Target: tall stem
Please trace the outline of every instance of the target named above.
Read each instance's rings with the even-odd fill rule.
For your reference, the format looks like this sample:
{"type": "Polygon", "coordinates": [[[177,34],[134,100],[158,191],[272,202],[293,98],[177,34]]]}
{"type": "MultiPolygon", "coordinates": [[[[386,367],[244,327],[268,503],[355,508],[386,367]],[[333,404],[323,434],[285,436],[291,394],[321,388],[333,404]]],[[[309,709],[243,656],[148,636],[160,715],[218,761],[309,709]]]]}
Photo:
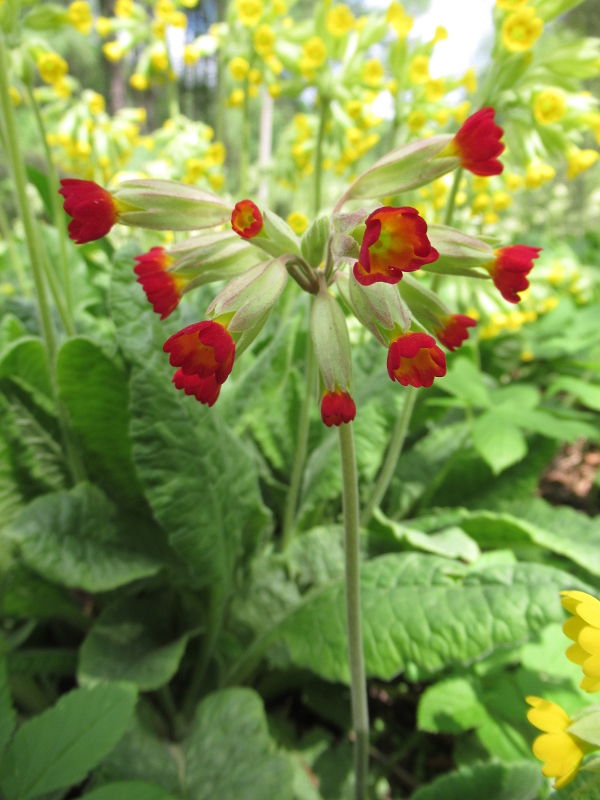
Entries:
{"type": "Polygon", "coordinates": [[[65,301],[62,296],[61,287],[50,260],[47,250],[43,241],[41,231],[38,226],[38,236],[39,250],[46,277],[51,293],[68,336],[74,336],[76,332],[65,301]]]}
{"type": "Polygon", "coordinates": [[[378,508],[390,484],[406,438],[418,391],[410,385],[407,390],[404,404],[402,410],[397,419],[385,461],[372,492],[361,516],[361,525],[366,527],[375,508],[378,508]]]}
{"type": "Polygon", "coordinates": [[[248,189],[249,144],[249,82],[246,78],[244,89],[244,96],[242,110],[242,143],[240,169],[240,191],[242,197],[246,197],[248,189]]]}
{"type": "Polygon", "coordinates": [[[264,85],[262,87],[262,105],[259,148],[259,158],[260,180],[258,191],[258,198],[262,206],[267,207],[269,198],[269,184],[270,180],[269,171],[269,167],[271,159],[273,123],[273,110],[274,102],[272,97],[264,85]]]}
{"type": "Polygon", "coordinates": [[[284,514],[282,538],[282,550],[286,549],[292,538],[294,530],[294,524],[299,491],[306,457],[310,422],[310,410],[314,395],[317,371],[314,348],[309,330],[307,340],[306,363],[306,389],[299,421],[295,455],[290,484],[286,499],[284,514]]]}
{"type": "MultiPolygon", "coordinates": [[[[443,224],[448,226],[452,224],[455,208],[455,202],[463,172],[463,168],[459,167],[455,173],[449,196],[447,202],[445,211],[443,224]]],[[[438,290],[443,276],[437,272],[433,277],[431,287],[434,292],[438,290]]]]}
{"type": "Polygon", "coordinates": [[[315,152],[314,177],[313,213],[316,218],[321,208],[322,170],[322,153],[325,130],[329,108],[329,100],[320,98],[320,117],[315,152]]]}
{"type": "Polygon", "coordinates": [[[345,537],[346,606],[351,684],[351,696],[353,725],[355,736],[355,800],[366,800],[368,769],[369,726],[366,681],[363,650],[361,622],[359,554],[359,519],[357,473],[352,423],[340,425],[339,430],[343,486],[343,506],[345,537]]]}
{"type": "Polygon", "coordinates": [[[27,298],[31,297],[31,293],[30,288],[22,261],[7,217],[3,208],[0,205],[0,232],[6,241],[12,265],[15,271],[21,292],[27,298]]]}
{"type": "Polygon", "coordinates": [[[167,79],[167,89],[168,111],[169,116],[172,120],[180,114],[179,96],[178,84],[177,79],[173,80],[169,76],[167,79]]]}

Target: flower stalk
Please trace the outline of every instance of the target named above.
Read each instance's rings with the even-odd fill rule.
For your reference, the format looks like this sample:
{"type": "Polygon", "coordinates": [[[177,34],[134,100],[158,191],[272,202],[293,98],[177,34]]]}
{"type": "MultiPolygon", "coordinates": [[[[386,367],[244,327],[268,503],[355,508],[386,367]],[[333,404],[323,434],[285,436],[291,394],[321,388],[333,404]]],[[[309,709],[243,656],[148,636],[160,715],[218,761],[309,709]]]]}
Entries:
{"type": "Polygon", "coordinates": [[[242,141],[240,171],[240,190],[241,196],[246,197],[248,193],[249,144],[250,133],[249,128],[249,81],[246,77],[244,89],[244,96],[242,108],[242,141]]]}
{"type": "Polygon", "coordinates": [[[319,125],[315,150],[314,179],[313,212],[315,218],[321,209],[322,178],[323,144],[327,122],[330,100],[322,98],[320,100],[320,112],[319,125]]]}

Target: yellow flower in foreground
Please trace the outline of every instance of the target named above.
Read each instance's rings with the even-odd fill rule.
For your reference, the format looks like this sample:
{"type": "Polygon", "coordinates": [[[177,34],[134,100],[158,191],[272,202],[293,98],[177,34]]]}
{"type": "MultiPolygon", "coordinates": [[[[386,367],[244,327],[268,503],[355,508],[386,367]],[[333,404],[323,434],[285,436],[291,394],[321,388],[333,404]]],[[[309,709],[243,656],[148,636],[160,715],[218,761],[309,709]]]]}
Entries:
{"type": "Polygon", "coordinates": [[[540,162],[530,164],[527,168],[525,176],[525,187],[528,189],[536,189],[540,187],[545,183],[553,179],[555,175],[555,170],[548,164],[540,162]]]}
{"type": "Polygon", "coordinates": [[[242,81],[247,77],[250,68],[247,60],[242,57],[235,57],[229,62],[228,66],[230,73],[235,80],[242,81]]]}
{"type": "Polygon", "coordinates": [[[51,85],[56,83],[66,75],[68,71],[68,64],[62,57],[55,53],[45,53],[38,58],[37,63],[37,67],[41,77],[44,82],[51,85]]]}
{"type": "Polygon", "coordinates": [[[468,93],[472,94],[476,92],[478,85],[476,75],[474,68],[469,68],[463,77],[461,82],[465,87],[468,93]]]}
{"type": "Polygon", "coordinates": [[[137,91],[144,91],[148,88],[149,84],[148,79],[143,75],[139,73],[134,73],[129,80],[130,85],[137,91]]]}
{"type": "Polygon", "coordinates": [[[541,36],[543,29],[543,21],[537,16],[534,8],[530,7],[522,7],[506,18],[502,27],[502,42],[507,49],[512,52],[524,52],[531,49],[537,40],[541,36]]]}
{"type": "Polygon", "coordinates": [[[573,615],[563,626],[563,633],[575,643],[566,650],[566,655],[569,660],[581,666],[585,677],[580,684],[581,688],[590,693],[600,691],[600,601],[588,594],[580,591],[561,591],[563,607],[573,615]]]}
{"type": "Polygon", "coordinates": [[[410,112],[407,119],[407,122],[411,132],[415,132],[421,129],[426,123],[427,117],[424,111],[419,110],[415,110],[410,112]]]}
{"type": "Polygon", "coordinates": [[[253,39],[255,50],[261,57],[265,58],[271,55],[273,52],[275,41],[275,33],[269,24],[262,24],[255,31],[253,39]]]}
{"type": "Polygon", "coordinates": [[[567,174],[570,179],[573,179],[581,173],[591,167],[599,159],[599,154],[597,151],[590,149],[581,150],[575,147],[567,156],[568,165],[567,174]]]}
{"type": "Polygon", "coordinates": [[[14,87],[10,85],[9,91],[12,102],[15,107],[21,104],[21,96],[18,90],[14,87]]]}
{"type": "Polygon", "coordinates": [[[76,0],[70,4],[67,12],[68,22],[77,30],[81,33],[86,35],[90,33],[92,27],[93,21],[91,10],[87,2],[83,0],[76,0]]]}
{"type": "Polygon", "coordinates": [[[289,214],[287,218],[287,222],[292,229],[297,235],[301,235],[305,231],[308,226],[308,220],[306,216],[300,212],[294,211],[289,214]]]}
{"type": "Polygon", "coordinates": [[[116,17],[125,19],[131,17],[133,13],[133,0],[117,0],[114,9],[114,13],[116,17]]]}
{"type": "Polygon", "coordinates": [[[407,15],[402,5],[394,0],[390,5],[386,13],[386,22],[395,30],[398,35],[399,39],[405,39],[412,28],[413,24],[413,17],[407,15]]]}
{"type": "Polygon", "coordinates": [[[559,705],[538,697],[530,696],[525,699],[532,707],[527,713],[528,721],[544,733],[536,738],[533,744],[533,753],[539,759],[545,762],[542,771],[543,776],[556,778],[554,788],[560,789],[569,783],[576,776],[584,756],[594,748],[575,736],[567,732],[567,728],[574,722],[559,705]]]}
{"type": "Polygon", "coordinates": [[[352,30],[355,24],[355,18],[350,9],[347,5],[340,4],[335,6],[328,11],[326,19],[326,27],[328,32],[336,38],[340,38],[344,36],[352,30]]]}
{"type": "Polygon", "coordinates": [[[243,25],[249,27],[255,27],[259,22],[263,12],[263,5],[262,0],[236,0],[235,4],[238,18],[243,25]]]}
{"type": "Polygon", "coordinates": [[[411,83],[420,84],[426,83],[430,79],[429,70],[429,60],[426,56],[416,55],[413,59],[410,65],[409,76],[411,83]]]}
{"type": "Polygon", "coordinates": [[[96,21],[96,29],[101,38],[105,38],[110,34],[112,29],[112,25],[110,19],[105,17],[99,17],[96,21]]]}
{"type": "Polygon", "coordinates": [[[367,61],[364,68],[364,79],[367,84],[372,87],[378,87],[381,83],[384,76],[384,68],[380,61],[376,59],[372,59],[367,61]]]}
{"type": "Polygon", "coordinates": [[[115,41],[112,41],[105,44],[102,49],[105,56],[108,60],[114,63],[119,61],[123,55],[123,49],[119,42],[115,41]]]}
{"type": "Polygon", "coordinates": [[[564,93],[559,89],[551,87],[542,91],[537,97],[535,101],[533,110],[536,121],[542,125],[546,125],[560,121],[564,116],[566,112],[566,103],[564,93]]]}
{"type": "Polygon", "coordinates": [[[425,85],[425,97],[431,102],[437,102],[444,96],[446,89],[445,81],[442,77],[437,79],[430,79],[425,85]]]}

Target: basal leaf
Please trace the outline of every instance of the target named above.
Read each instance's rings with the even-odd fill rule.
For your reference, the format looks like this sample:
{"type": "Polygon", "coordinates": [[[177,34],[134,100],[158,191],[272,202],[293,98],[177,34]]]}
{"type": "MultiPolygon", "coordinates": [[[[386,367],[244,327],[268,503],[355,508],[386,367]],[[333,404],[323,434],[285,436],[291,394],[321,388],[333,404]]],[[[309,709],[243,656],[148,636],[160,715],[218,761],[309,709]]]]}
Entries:
{"type": "Polygon", "coordinates": [[[0,379],[6,377],[14,377],[22,380],[48,397],[52,397],[52,391],[45,348],[41,340],[34,337],[25,337],[12,342],[4,351],[0,360],[0,379]]]}
{"type": "Polygon", "coordinates": [[[425,690],[419,701],[418,712],[418,729],[434,732],[458,733],[481,726],[486,720],[488,715],[485,707],[478,698],[471,681],[466,678],[456,677],[436,682],[425,690]]]}
{"type": "Polygon", "coordinates": [[[97,788],[85,794],[86,800],[175,800],[174,796],[165,791],[162,787],[154,783],[149,783],[142,781],[121,781],[117,782],[113,782],[97,788]]]}
{"type": "Polygon", "coordinates": [[[484,800],[535,800],[544,780],[538,764],[525,762],[508,765],[498,764],[480,764],[441,776],[431,784],[420,788],[412,796],[413,800],[484,800]]]}
{"type": "Polygon", "coordinates": [[[16,713],[13,707],[8,679],[7,663],[5,657],[0,660],[0,754],[2,753],[10,740],[15,726],[16,718],[16,713]]]}
{"type": "Polygon", "coordinates": [[[487,411],[478,417],[473,426],[472,436],[475,449],[490,466],[495,475],[518,462],[527,454],[527,444],[517,425],[494,411],[487,411]]]}

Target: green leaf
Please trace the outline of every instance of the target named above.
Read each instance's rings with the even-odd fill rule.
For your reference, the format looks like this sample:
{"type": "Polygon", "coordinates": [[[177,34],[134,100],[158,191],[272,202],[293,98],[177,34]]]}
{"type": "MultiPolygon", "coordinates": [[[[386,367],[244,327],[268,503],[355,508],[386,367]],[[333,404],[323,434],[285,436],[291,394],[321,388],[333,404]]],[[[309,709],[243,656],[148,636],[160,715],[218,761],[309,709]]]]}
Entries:
{"type": "Polygon", "coordinates": [[[502,415],[506,421],[518,425],[526,430],[546,436],[550,438],[572,442],[581,437],[586,437],[598,442],[600,435],[598,429],[584,421],[563,419],[542,409],[519,409],[511,407],[497,409],[497,413],[502,415]]]}
{"type": "Polygon", "coordinates": [[[547,396],[551,396],[559,392],[565,392],[574,395],[583,405],[596,411],[600,411],[600,386],[592,384],[576,378],[565,376],[559,378],[552,383],[546,392],[547,396]]]}
{"type": "Polygon", "coordinates": [[[160,786],[156,784],[139,781],[121,781],[107,784],[97,788],[85,794],[86,800],[175,800],[174,796],[168,793],[160,786]]]}
{"type": "Polygon", "coordinates": [[[27,177],[30,183],[34,185],[37,190],[44,205],[44,207],[49,219],[53,219],[53,210],[48,177],[37,169],[26,164],[27,177]]]}
{"type": "Polygon", "coordinates": [[[11,617],[18,620],[29,619],[36,620],[54,618],[67,621],[76,627],[86,629],[90,622],[83,614],[72,593],[64,587],[48,582],[33,572],[19,565],[15,565],[3,575],[0,584],[0,614],[5,617],[11,617]]]}
{"type": "Polygon", "coordinates": [[[30,648],[13,651],[7,654],[8,667],[10,674],[75,676],[77,666],[77,650],[54,647],[46,648],[30,648]]]}
{"type": "Polygon", "coordinates": [[[483,379],[483,375],[471,361],[465,357],[459,355],[453,362],[444,379],[439,382],[439,387],[445,391],[463,400],[469,405],[478,407],[487,408],[491,403],[489,391],[483,379]]]}
{"type": "Polygon", "coordinates": [[[600,706],[595,705],[585,709],[577,715],[576,719],[569,727],[567,731],[585,741],[600,748],[600,706]]]}
{"type": "Polygon", "coordinates": [[[420,699],[418,708],[417,723],[419,729],[435,733],[443,732],[456,734],[482,725],[489,716],[485,707],[478,698],[471,681],[461,676],[440,681],[427,688],[420,699]]]}
{"type": "Polygon", "coordinates": [[[48,397],[52,397],[52,390],[48,368],[48,364],[44,346],[40,339],[33,337],[24,337],[13,342],[4,350],[0,363],[0,379],[6,377],[18,378],[48,397]]]}
{"type": "Polygon", "coordinates": [[[479,416],[474,422],[472,432],[473,444],[476,450],[490,466],[495,475],[522,460],[527,453],[527,444],[524,437],[517,426],[494,411],[488,411],[479,416]]]}
{"type": "Polygon", "coordinates": [[[9,742],[14,730],[16,719],[16,713],[12,704],[10,689],[8,681],[8,672],[6,659],[2,658],[0,661],[0,754],[2,753],[9,742]]]}
{"type": "Polygon", "coordinates": [[[156,574],[161,568],[161,564],[143,552],[143,541],[136,541],[129,530],[118,527],[114,507],[99,489],[89,484],[78,484],[74,489],[43,496],[30,503],[15,520],[7,533],[17,546],[20,557],[27,566],[52,581],[74,588],[78,588],[93,592],[110,590],[140,578],[156,574]]]}
{"type": "Polygon", "coordinates": [[[11,523],[23,506],[23,499],[19,489],[15,475],[8,445],[3,436],[0,433],[0,530],[11,523]]]}
{"type": "Polygon", "coordinates": [[[537,764],[525,762],[508,765],[496,764],[480,764],[441,776],[427,786],[417,789],[412,796],[413,800],[534,800],[544,781],[540,768],[537,764]]]}
{"type": "Polygon", "coordinates": [[[436,534],[428,534],[396,522],[386,517],[380,510],[376,509],[370,522],[369,541],[370,548],[372,547],[371,534],[380,548],[384,542],[386,551],[418,550],[454,559],[459,558],[469,562],[476,561],[480,554],[480,550],[476,542],[472,539],[459,527],[449,527],[436,534]]]}
{"type": "Polygon", "coordinates": [[[57,360],[57,379],[60,397],[66,406],[72,428],[79,436],[86,450],[86,462],[91,478],[96,480],[113,496],[127,506],[138,500],[142,490],[135,472],[128,429],[129,423],[129,395],[126,377],[94,342],[81,338],[74,338],[67,341],[60,349],[57,360]]]}
{"type": "Polygon", "coordinates": [[[292,800],[293,769],[286,755],[277,753],[269,737],[267,722],[261,699],[254,691],[244,688],[231,688],[208,695],[198,707],[192,730],[184,749],[186,768],[185,784],[189,800],[240,800],[264,800],[269,797],[278,800],[292,800]]]}
{"type": "Polygon", "coordinates": [[[6,751],[0,766],[0,786],[7,800],[26,800],[78,783],[109,753],[125,732],[133,714],[137,698],[136,690],[128,684],[109,684],[91,689],[76,689],[61,697],[53,707],[22,724],[6,751]]]}

